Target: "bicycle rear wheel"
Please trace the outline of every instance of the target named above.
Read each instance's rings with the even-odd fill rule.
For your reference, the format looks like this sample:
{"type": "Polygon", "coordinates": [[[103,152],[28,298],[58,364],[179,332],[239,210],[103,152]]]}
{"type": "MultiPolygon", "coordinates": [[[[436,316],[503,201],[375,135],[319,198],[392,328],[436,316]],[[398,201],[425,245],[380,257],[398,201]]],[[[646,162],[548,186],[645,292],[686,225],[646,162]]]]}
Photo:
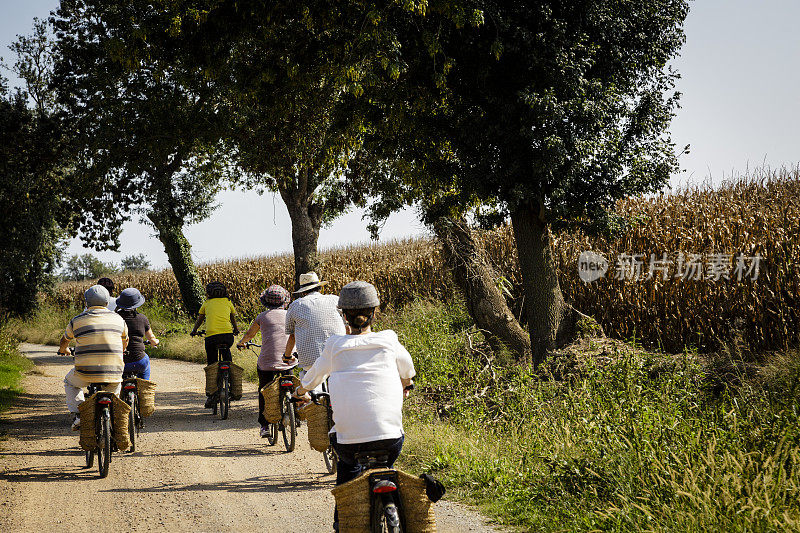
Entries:
{"type": "Polygon", "coordinates": [[[274,445],[277,441],[278,428],[278,424],[271,424],[271,423],[267,425],[267,439],[269,445],[274,445]]]}
{"type": "Polygon", "coordinates": [[[136,425],[136,411],[137,405],[135,393],[132,392],[128,394],[127,403],[131,406],[128,423],[129,427],[129,432],[130,446],[128,451],[131,453],[135,452],[136,437],[138,432],[136,425]]]}
{"type": "Polygon", "coordinates": [[[389,520],[386,514],[393,513],[397,516],[397,508],[395,503],[390,503],[385,508],[381,498],[376,495],[373,498],[370,523],[370,533],[402,533],[403,529],[399,521],[399,516],[396,525],[391,525],[389,520]]]}
{"type": "Polygon", "coordinates": [[[100,414],[98,418],[98,423],[99,427],[98,438],[99,447],[97,451],[97,455],[99,472],[101,478],[105,478],[108,474],[111,452],[111,434],[110,413],[106,407],[100,414]]]}
{"type": "Polygon", "coordinates": [[[332,446],[328,445],[330,446],[323,452],[323,456],[324,460],[327,470],[330,474],[335,474],[337,470],[337,458],[336,453],[332,446]]]}
{"type": "Polygon", "coordinates": [[[219,394],[219,407],[220,419],[227,419],[229,410],[230,396],[230,381],[228,372],[222,373],[219,394]]]}
{"type": "Polygon", "coordinates": [[[296,428],[295,408],[294,403],[291,402],[288,394],[284,393],[281,398],[281,429],[285,446],[287,452],[292,452],[295,446],[296,428]]]}

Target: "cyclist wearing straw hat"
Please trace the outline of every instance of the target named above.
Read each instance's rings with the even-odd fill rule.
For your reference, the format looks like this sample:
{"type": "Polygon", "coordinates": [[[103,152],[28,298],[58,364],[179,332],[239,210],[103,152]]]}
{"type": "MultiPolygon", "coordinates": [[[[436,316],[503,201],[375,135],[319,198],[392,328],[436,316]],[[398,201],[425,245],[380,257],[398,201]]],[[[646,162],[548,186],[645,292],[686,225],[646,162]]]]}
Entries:
{"type": "Polygon", "coordinates": [[[306,370],[311,367],[321,354],[327,339],[332,335],[340,335],[346,333],[344,321],[337,307],[338,297],[334,295],[322,295],[319,288],[327,285],[328,281],[321,281],[315,271],[299,275],[299,288],[293,293],[296,298],[288,308],[285,325],[285,332],[289,336],[284,353],[284,361],[288,362],[292,360],[292,350],[297,351],[298,366],[303,370],[300,374],[301,380],[306,370]]]}

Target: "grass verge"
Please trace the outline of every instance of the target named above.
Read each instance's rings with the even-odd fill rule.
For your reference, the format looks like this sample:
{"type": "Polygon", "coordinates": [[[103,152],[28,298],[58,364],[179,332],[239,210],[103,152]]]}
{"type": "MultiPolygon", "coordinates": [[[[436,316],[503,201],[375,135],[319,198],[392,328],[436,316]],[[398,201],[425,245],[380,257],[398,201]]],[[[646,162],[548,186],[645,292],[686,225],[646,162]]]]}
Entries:
{"type": "Polygon", "coordinates": [[[28,359],[21,355],[17,347],[17,342],[7,332],[0,330],[0,412],[7,410],[16,396],[22,391],[20,384],[23,374],[33,367],[33,363],[28,359]]]}
{"type": "Polygon", "coordinates": [[[649,353],[624,343],[604,342],[556,357],[539,373],[497,362],[474,331],[464,328],[464,312],[453,306],[424,304],[408,309],[392,323],[410,349],[419,373],[417,398],[406,407],[407,438],[400,465],[414,472],[431,471],[443,480],[455,497],[475,504],[496,521],[528,531],[800,531],[800,353],[773,356],[757,372],[739,376],[736,386],[713,392],[709,366],[692,353],[671,357],[649,353]]]}

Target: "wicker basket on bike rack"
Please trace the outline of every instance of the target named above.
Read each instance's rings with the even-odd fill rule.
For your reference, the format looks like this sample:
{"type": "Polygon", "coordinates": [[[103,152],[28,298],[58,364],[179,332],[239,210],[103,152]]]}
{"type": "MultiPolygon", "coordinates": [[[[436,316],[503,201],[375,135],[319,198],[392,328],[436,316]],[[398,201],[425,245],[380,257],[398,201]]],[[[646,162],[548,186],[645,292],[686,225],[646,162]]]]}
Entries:
{"type": "Polygon", "coordinates": [[[139,405],[139,410],[142,417],[148,417],[152,415],[155,409],[155,392],[156,384],[151,381],[139,378],[137,378],[137,393],[139,405]]]}
{"type": "Polygon", "coordinates": [[[82,449],[87,451],[91,451],[97,448],[97,444],[94,421],[95,419],[95,395],[92,395],[78,406],[81,421],[80,432],[80,439],[79,443],[82,449]]]}
{"type": "Polygon", "coordinates": [[[328,409],[327,405],[328,399],[323,397],[319,400],[319,404],[312,403],[302,410],[307,421],[308,429],[308,440],[311,448],[319,452],[324,452],[330,445],[329,432],[331,428],[328,413],[328,409]]]}
{"type": "Polygon", "coordinates": [[[218,390],[218,384],[217,380],[218,376],[218,363],[214,363],[204,367],[206,378],[206,384],[205,389],[206,395],[211,395],[215,394],[218,390]]]}
{"type": "Polygon", "coordinates": [[[279,403],[280,399],[279,383],[277,378],[261,388],[260,393],[264,399],[264,408],[262,413],[267,422],[274,424],[280,420],[280,407],[279,403]]]}
{"type": "Polygon", "coordinates": [[[241,399],[243,392],[242,384],[243,372],[243,368],[233,363],[230,363],[230,388],[231,398],[237,401],[241,399]]]}
{"type": "MultiPolygon", "coordinates": [[[[340,533],[360,533],[370,530],[370,513],[369,474],[389,470],[385,469],[373,469],[367,471],[358,477],[344,484],[337,486],[331,491],[335,498],[338,511],[340,533]]],[[[405,531],[409,533],[436,533],[436,525],[433,504],[427,496],[425,483],[422,479],[396,469],[400,489],[401,499],[405,521],[405,531]]]]}
{"type": "MultiPolygon", "coordinates": [[[[273,424],[277,423],[281,420],[280,405],[281,393],[279,384],[279,380],[288,376],[277,376],[276,378],[261,389],[260,393],[264,399],[264,408],[262,413],[267,422],[273,424]]],[[[291,376],[295,388],[301,385],[298,377],[293,375],[291,376]]]]}
{"type": "Polygon", "coordinates": [[[113,430],[113,437],[118,449],[124,451],[130,447],[129,428],[129,415],[131,408],[128,404],[114,394],[112,404],[113,430]]]}

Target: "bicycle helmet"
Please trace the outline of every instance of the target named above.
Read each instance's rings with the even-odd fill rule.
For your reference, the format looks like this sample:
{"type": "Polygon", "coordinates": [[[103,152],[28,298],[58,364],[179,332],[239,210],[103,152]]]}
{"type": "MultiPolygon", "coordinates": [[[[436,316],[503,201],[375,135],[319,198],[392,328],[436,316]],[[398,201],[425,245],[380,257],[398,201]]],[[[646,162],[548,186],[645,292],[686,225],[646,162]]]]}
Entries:
{"type": "Polygon", "coordinates": [[[339,294],[338,307],[343,310],[352,309],[361,309],[374,308],[380,306],[380,302],[376,288],[370,283],[363,281],[353,281],[344,286],[339,294]]]}
{"type": "Polygon", "coordinates": [[[290,295],[288,291],[280,285],[275,284],[270,286],[262,292],[259,298],[260,302],[266,307],[283,307],[290,302],[290,295]]]}
{"type": "Polygon", "coordinates": [[[109,293],[107,289],[100,284],[92,286],[84,292],[84,299],[87,307],[91,307],[100,306],[105,307],[108,303],[109,297],[109,293]]]}
{"type": "Polygon", "coordinates": [[[209,298],[224,298],[228,297],[227,287],[220,281],[213,281],[206,285],[206,293],[209,298]]]}

